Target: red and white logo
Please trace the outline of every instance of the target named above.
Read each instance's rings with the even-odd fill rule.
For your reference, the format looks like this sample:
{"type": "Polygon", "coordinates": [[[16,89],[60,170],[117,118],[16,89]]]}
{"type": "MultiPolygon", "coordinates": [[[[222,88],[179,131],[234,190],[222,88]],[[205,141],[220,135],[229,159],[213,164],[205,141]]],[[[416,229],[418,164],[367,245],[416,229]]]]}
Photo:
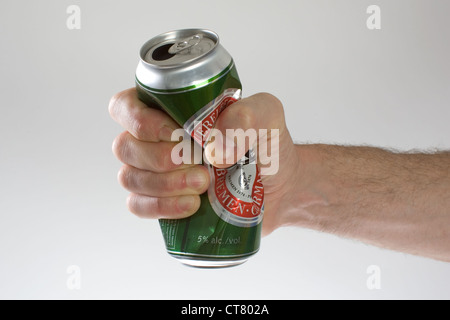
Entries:
{"type": "Polygon", "coordinates": [[[264,208],[264,189],[259,169],[255,164],[239,164],[239,163],[230,168],[220,169],[210,166],[210,173],[214,175],[214,182],[208,191],[210,202],[216,213],[225,221],[237,226],[244,227],[250,227],[256,225],[261,222],[264,208]]]}
{"type": "MultiPolygon", "coordinates": [[[[264,188],[261,179],[260,171],[255,162],[255,155],[250,150],[251,158],[248,162],[240,160],[236,165],[226,169],[219,169],[207,164],[213,181],[208,190],[208,195],[210,203],[215,212],[223,220],[238,227],[252,227],[258,224],[262,221],[264,208],[264,188]]],[[[240,89],[231,88],[226,90],[219,96],[204,107],[195,114],[185,123],[184,128],[199,145],[204,146],[221,112],[230,105],[240,99],[241,93],[240,89]]]]}

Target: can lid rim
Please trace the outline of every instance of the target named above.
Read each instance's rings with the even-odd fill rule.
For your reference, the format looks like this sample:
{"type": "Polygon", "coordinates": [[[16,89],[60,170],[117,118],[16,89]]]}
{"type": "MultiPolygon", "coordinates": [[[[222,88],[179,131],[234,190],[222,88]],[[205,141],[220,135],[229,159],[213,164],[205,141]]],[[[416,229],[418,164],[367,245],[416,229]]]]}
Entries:
{"type": "Polygon", "coordinates": [[[219,42],[219,38],[218,34],[213,31],[206,29],[194,28],[189,29],[180,29],[167,32],[161,34],[152,38],[146,42],[144,44],[141,48],[140,53],[140,58],[141,62],[149,67],[157,69],[174,69],[184,66],[211,54],[218,46],[219,42]],[[181,63],[165,64],[161,65],[156,63],[152,63],[146,60],[145,57],[149,50],[153,48],[157,45],[161,45],[171,43],[175,43],[176,39],[180,40],[187,37],[191,36],[197,34],[201,34],[214,41],[214,45],[211,49],[204,53],[200,55],[187,60],[181,63]]]}
{"type": "Polygon", "coordinates": [[[159,89],[150,87],[146,85],[139,80],[137,76],[135,76],[135,81],[143,88],[151,92],[163,94],[167,94],[180,93],[200,88],[212,83],[218,80],[230,72],[230,71],[234,66],[234,62],[232,58],[231,61],[227,67],[218,74],[204,81],[184,87],[180,88],[170,89],[159,89]]]}

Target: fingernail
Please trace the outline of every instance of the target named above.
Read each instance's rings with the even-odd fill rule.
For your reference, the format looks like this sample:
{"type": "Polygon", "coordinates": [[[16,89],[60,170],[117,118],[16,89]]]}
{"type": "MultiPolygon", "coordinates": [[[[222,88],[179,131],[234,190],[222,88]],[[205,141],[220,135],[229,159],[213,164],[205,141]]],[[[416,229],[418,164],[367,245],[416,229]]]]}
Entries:
{"type": "Polygon", "coordinates": [[[200,189],[205,186],[207,182],[207,178],[203,172],[198,170],[193,170],[189,172],[188,171],[186,178],[186,182],[188,186],[189,187],[193,189],[200,189]]]}
{"type": "Polygon", "coordinates": [[[163,141],[171,141],[172,134],[174,130],[174,129],[171,128],[167,126],[163,126],[160,130],[159,135],[159,139],[163,141]]]}
{"type": "Polygon", "coordinates": [[[189,212],[194,208],[195,202],[195,198],[192,196],[183,196],[179,198],[178,199],[178,206],[181,211],[185,212],[189,212]]]}

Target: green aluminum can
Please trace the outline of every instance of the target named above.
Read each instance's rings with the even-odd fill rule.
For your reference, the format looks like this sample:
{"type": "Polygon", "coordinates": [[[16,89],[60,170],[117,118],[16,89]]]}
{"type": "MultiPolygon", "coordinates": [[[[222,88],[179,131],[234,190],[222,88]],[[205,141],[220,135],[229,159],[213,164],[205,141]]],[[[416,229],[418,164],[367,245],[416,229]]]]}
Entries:
{"type": "MultiPolygon", "coordinates": [[[[139,99],[146,103],[149,107],[162,109],[176,121],[196,143],[203,147],[212,128],[221,111],[240,98],[242,88],[234,62],[230,54],[220,45],[218,35],[212,31],[201,29],[183,29],[169,32],[156,36],[144,44],[140,52],[140,60],[136,72],[136,83],[139,99]]],[[[259,250],[264,206],[264,191],[259,170],[253,152],[249,151],[246,156],[236,164],[226,169],[218,169],[206,163],[211,177],[211,183],[208,191],[201,195],[201,205],[198,211],[191,217],[176,220],[164,219],[159,220],[168,253],[186,265],[198,267],[225,267],[241,264],[259,250]]]]}

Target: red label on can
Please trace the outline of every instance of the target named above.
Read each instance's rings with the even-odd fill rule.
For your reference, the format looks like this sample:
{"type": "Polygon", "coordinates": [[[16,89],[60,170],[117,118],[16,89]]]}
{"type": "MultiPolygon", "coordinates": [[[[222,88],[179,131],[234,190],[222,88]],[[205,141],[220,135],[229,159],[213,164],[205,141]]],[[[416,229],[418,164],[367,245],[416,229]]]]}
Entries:
{"type": "Polygon", "coordinates": [[[221,98],[210,112],[200,121],[196,121],[195,126],[191,134],[195,141],[203,147],[208,137],[210,132],[214,125],[220,113],[226,108],[233,103],[238,100],[231,96],[226,96],[221,98]]]}
{"type": "Polygon", "coordinates": [[[264,191],[261,177],[258,169],[255,177],[249,176],[245,176],[245,170],[243,166],[238,174],[234,174],[227,169],[220,169],[214,168],[215,182],[214,190],[218,201],[224,209],[238,217],[249,218],[253,218],[261,214],[261,210],[264,200],[264,191]],[[235,180],[233,185],[233,176],[238,176],[235,180]],[[236,198],[236,192],[240,196],[236,198]]]}
{"type": "MultiPolygon", "coordinates": [[[[264,209],[264,190],[259,169],[255,162],[256,157],[251,149],[248,153],[250,162],[242,159],[230,168],[223,169],[219,169],[207,164],[210,174],[214,181],[210,185],[208,192],[208,196],[211,206],[216,214],[223,220],[238,227],[254,227],[262,221],[264,209]]],[[[207,141],[210,134],[221,112],[233,103],[240,99],[241,89],[229,88],[216,98],[197,112],[183,125],[185,129],[193,139],[203,147],[207,141]]]]}

